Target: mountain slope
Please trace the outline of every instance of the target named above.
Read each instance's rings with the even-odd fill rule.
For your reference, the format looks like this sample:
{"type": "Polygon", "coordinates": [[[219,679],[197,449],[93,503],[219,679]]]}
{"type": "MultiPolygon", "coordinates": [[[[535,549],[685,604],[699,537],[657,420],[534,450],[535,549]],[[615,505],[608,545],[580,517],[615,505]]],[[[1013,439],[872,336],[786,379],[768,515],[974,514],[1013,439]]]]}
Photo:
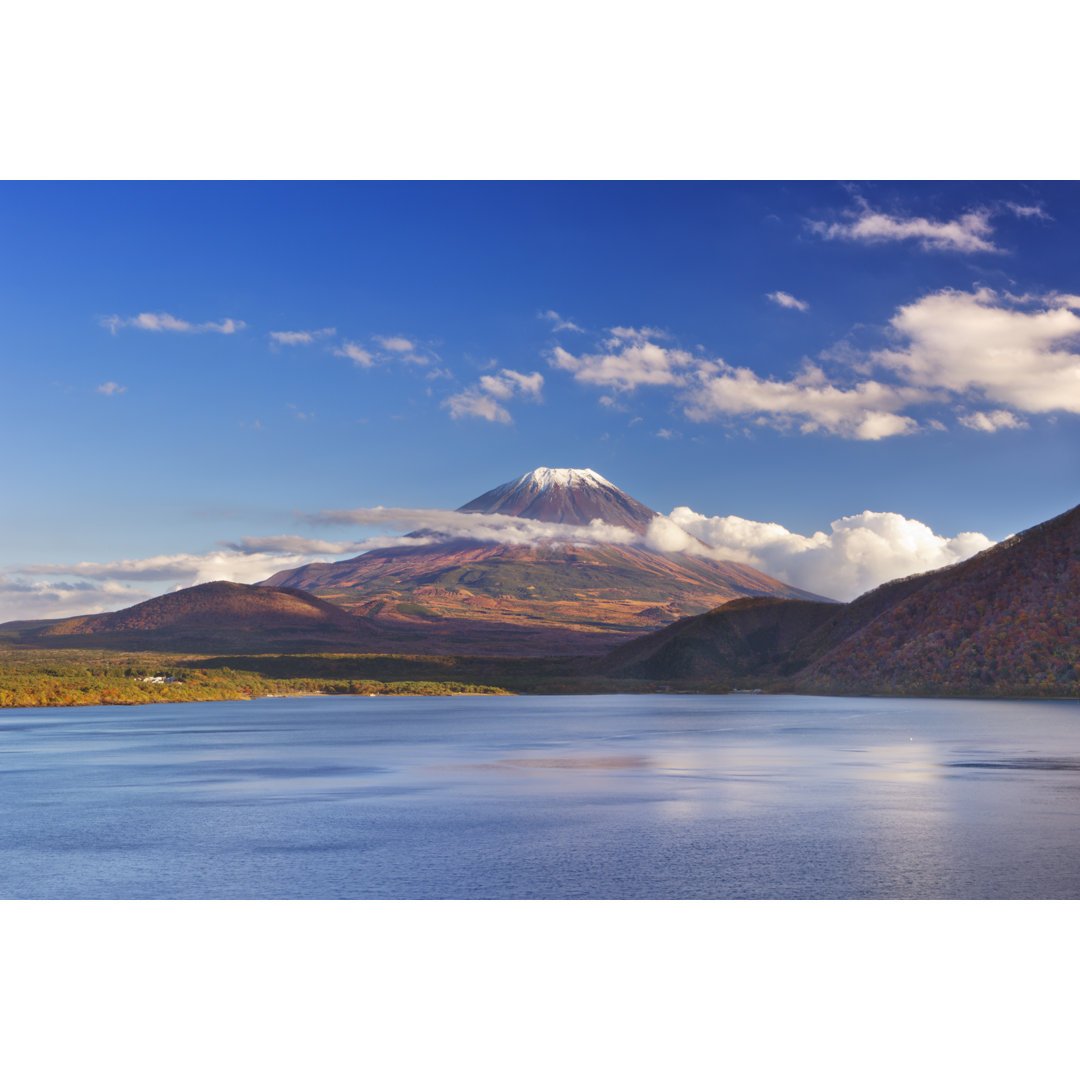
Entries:
{"type": "Polygon", "coordinates": [[[619,676],[667,680],[751,679],[802,692],[971,695],[1075,695],[1080,677],[1080,510],[1079,506],[956,565],[883,585],[846,605],[822,606],[790,601],[729,603],[697,619],[688,619],[615,650],[596,665],[599,671],[619,676]]]}
{"type": "Polygon", "coordinates": [[[896,599],[887,609],[838,641],[827,640],[811,650],[806,668],[796,678],[798,686],[819,691],[842,685],[873,687],[876,692],[1075,694],[1080,675],[1080,513],[1080,506],[954,566],[915,578],[912,591],[896,599]]]}
{"type": "Polygon", "coordinates": [[[76,617],[50,622],[33,635],[39,643],[53,643],[53,639],[86,639],[87,647],[129,640],[144,648],[204,644],[219,647],[270,643],[358,645],[365,640],[376,646],[378,636],[366,622],[327,602],[299,590],[270,588],[219,581],[178,590],[116,612],[76,617]]]}
{"type": "Polygon", "coordinates": [[[701,554],[660,552],[646,547],[649,524],[660,516],[591,470],[539,469],[473,499],[460,510],[470,514],[499,514],[576,527],[596,521],[625,528],[636,538],[632,543],[597,543],[579,540],[507,544],[433,535],[430,544],[378,550],[335,563],[317,563],[277,574],[263,583],[270,586],[303,588],[366,617],[390,633],[412,628],[414,651],[553,653],[599,654],[628,637],[741,596],[811,597],[806,593],[742,564],[708,558],[708,547],[686,536],[686,547],[701,554]]]}

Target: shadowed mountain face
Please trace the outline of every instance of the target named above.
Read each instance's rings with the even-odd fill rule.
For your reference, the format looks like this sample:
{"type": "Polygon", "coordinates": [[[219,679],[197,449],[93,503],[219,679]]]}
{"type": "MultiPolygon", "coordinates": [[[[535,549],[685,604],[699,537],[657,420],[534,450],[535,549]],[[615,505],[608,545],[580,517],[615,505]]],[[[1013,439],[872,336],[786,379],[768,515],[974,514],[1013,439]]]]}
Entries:
{"type": "Polygon", "coordinates": [[[745,565],[708,558],[708,548],[686,536],[687,546],[702,554],[664,553],[645,547],[645,534],[657,514],[591,470],[538,469],[464,504],[462,512],[511,516],[582,527],[596,521],[625,528],[643,539],[636,543],[569,543],[505,544],[447,537],[422,546],[383,549],[334,563],[316,563],[272,576],[264,585],[307,589],[368,619],[388,632],[412,634],[410,651],[526,655],[557,654],[597,655],[631,636],[740,596],[811,596],[745,565]]]}
{"type": "Polygon", "coordinates": [[[756,683],[804,692],[998,696],[1076,696],[1080,681],[1080,511],[1078,507],[952,567],[885,584],[845,605],[821,605],[792,600],[735,601],[699,617],[687,619],[616,649],[596,665],[598,671],[618,676],[677,681],[756,683]]]}

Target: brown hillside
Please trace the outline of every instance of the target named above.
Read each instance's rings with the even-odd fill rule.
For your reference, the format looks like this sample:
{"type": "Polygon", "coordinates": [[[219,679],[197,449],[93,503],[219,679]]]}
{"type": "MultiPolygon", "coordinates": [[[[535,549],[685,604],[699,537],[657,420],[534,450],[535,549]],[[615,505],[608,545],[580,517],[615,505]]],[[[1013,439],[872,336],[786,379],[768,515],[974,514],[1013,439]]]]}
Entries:
{"type": "Polygon", "coordinates": [[[801,688],[830,692],[837,686],[861,687],[887,693],[1075,695],[1080,677],[1080,511],[1079,507],[1026,531],[955,566],[927,574],[910,582],[914,587],[871,620],[827,649],[819,649],[795,681],[801,688]]]}
{"type": "Polygon", "coordinates": [[[1080,683],[1080,511],[1078,507],[952,567],[888,583],[845,605],[817,605],[787,601],[739,601],[644,637],[612,652],[596,668],[618,676],[676,681],[748,677],[778,688],[806,692],[997,696],[1074,696],[1080,683]]]}
{"type": "Polygon", "coordinates": [[[358,621],[338,607],[296,589],[268,589],[218,580],[160,596],[120,611],[72,618],[53,624],[43,633],[47,636],[162,630],[260,629],[265,630],[319,629],[356,632],[358,621]]]}

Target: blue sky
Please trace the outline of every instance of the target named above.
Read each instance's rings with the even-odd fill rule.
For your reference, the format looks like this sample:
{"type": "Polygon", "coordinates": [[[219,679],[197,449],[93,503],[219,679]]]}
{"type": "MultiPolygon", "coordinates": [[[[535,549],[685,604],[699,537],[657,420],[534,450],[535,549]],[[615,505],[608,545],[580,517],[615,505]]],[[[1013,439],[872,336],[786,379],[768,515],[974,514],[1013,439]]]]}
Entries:
{"type": "Polygon", "coordinates": [[[833,596],[950,560],[1075,505],[1080,377],[1079,189],[1072,183],[595,182],[489,183],[11,183],[0,186],[4,516],[0,532],[0,620],[110,609],[215,575],[255,581],[286,564],[347,555],[392,528],[374,514],[334,526],[309,515],[376,507],[451,509],[534,466],[591,467],[664,515],[684,507],[678,522],[727,552],[833,596]]]}

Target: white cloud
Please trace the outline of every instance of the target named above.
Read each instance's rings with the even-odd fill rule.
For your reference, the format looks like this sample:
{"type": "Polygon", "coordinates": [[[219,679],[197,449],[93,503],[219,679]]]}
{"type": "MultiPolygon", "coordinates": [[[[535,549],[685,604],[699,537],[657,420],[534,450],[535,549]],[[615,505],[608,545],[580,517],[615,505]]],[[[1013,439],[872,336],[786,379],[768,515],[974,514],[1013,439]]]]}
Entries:
{"type": "Polygon", "coordinates": [[[1051,221],[1050,217],[1041,206],[1032,206],[1022,205],[1011,202],[1005,202],[1003,205],[1012,213],[1021,218],[1037,218],[1051,221]]]}
{"type": "Polygon", "coordinates": [[[709,558],[719,558],[708,545],[687,531],[670,517],[658,514],[648,525],[644,541],[645,547],[662,554],[686,554],[709,558]]]}
{"type": "Polygon", "coordinates": [[[344,341],[340,347],[336,347],[332,351],[334,355],[348,358],[352,360],[354,365],[366,368],[370,368],[374,363],[373,354],[354,341],[344,341]]]}
{"type": "Polygon", "coordinates": [[[219,579],[251,584],[312,561],[312,556],[341,556],[392,547],[422,546],[450,538],[528,546],[607,543],[640,545],[654,551],[744,562],[811,592],[847,600],[887,580],[947,565],[991,545],[981,533],[966,532],[951,538],[936,536],[928,526],[898,514],[867,512],[833,521],[829,531],[802,537],[775,523],[760,523],[737,517],[706,517],[682,506],[652,520],[644,537],[624,527],[593,521],[588,525],[542,522],[510,515],[465,513],[447,510],[373,507],[296,515],[317,526],[353,526],[423,532],[421,536],[376,536],[350,541],[329,541],[292,534],[221,541],[218,550],[203,554],[182,553],[106,562],[25,565],[0,576],[0,619],[67,617],[130,606],[152,595],[131,584],[155,582],[176,589],[219,579]]]}
{"type": "Polygon", "coordinates": [[[1027,422],[1019,419],[1011,412],[1004,410],[996,410],[988,413],[980,411],[969,414],[962,414],[958,416],[959,422],[964,426],[973,430],[990,433],[1005,429],[1025,429],[1030,426],[1027,422]]]}
{"type": "MultiPolygon", "coordinates": [[[[915,387],[889,385],[869,379],[846,388],[832,384],[821,369],[808,363],[792,380],[762,378],[749,369],[736,367],[648,340],[646,335],[655,331],[616,327],[606,352],[576,356],[556,346],[549,362],[558,369],[572,372],[576,380],[626,393],[643,386],[673,388],[681,392],[686,417],[700,422],[727,416],[757,416],[757,422],[786,430],[796,425],[802,433],[823,432],[861,440],[875,440],[918,431],[918,422],[898,413],[909,405],[934,399],[934,395],[915,387]]],[[[600,402],[610,407],[616,400],[605,395],[600,402]]]]}
{"type": "Polygon", "coordinates": [[[810,306],[808,302],[796,298],[790,294],[782,291],[777,291],[772,293],[766,294],[767,298],[782,307],[793,309],[803,312],[808,311],[810,306]]]}
{"type": "Polygon", "coordinates": [[[570,372],[577,381],[621,391],[631,391],[640,386],[686,386],[688,373],[700,363],[687,351],[666,348],[643,338],[640,331],[629,332],[615,327],[625,335],[605,343],[609,349],[605,352],[575,356],[559,346],[554,347],[549,361],[554,368],[570,372]]]}
{"type": "Polygon", "coordinates": [[[276,345],[290,346],[311,344],[319,339],[334,336],[337,328],[324,328],[319,330],[309,331],[273,331],[268,335],[276,345]]]}
{"type": "Polygon", "coordinates": [[[487,393],[501,400],[506,400],[518,394],[540,401],[544,380],[543,375],[535,371],[528,375],[504,368],[497,376],[485,375],[480,378],[479,385],[487,393]]]}
{"type": "Polygon", "coordinates": [[[553,324],[551,328],[553,332],[565,331],[584,332],[584,329],[571,321],[562,318],[558,313],[553,310],[546,310],[548,311],[538,313],[538,318],[549,321],[553,324]]]}
{"type": "Polygon", "coordinates": [[[513,423],[512,416],[501,403],[519,395],[537,402],[542,400],[543,375],[537,372],[526,374],[509,369],[503,369],[496,375],[482,375],[477,384],[448,397],[442,403],[442,407],[449,409],[452,419],[477,418],[504,424],[513,423]]]}
{"type": "Polygon", "coordinates": [[[100,320],[101,325],[115,334],[119,328],[129,327],[156,332],[166,331],[188,333],[201,333],[212,332],[224,334],[231,334],[246,328],[246,323],[242,321],[226,318],[219,322],[209,322],[194,324],[163,312],[157,313],[142,313],[130,318],[123,318],[117,315],[113,315],[100,320]]]}
{"type": "Polygon", "coordinates": [[[179,553],[101,563],[81,562],[70,564],[35,564],[14,568],[12,572],[25,576],[64,576],[85,578],[90,580],[179,582],[188,585],[215,580],[223,580],[250,583],[260,580],[282,569],[298,565],[298,552],[288,556],[266,553],[251,554],[234,550],[223,550],[202,554],[179,553]]]}
{"type": "Polygon", "coordinates": [[[25,581],[14,580],[6,575],[0,575],[0,622],[28,619],[54,619],[113,610],[149,599],[150,593],[111,582],[99,583],[79,582],[25,581]]]}
{"type": "Polygon", "coordinates": [[[511,424],[513,419],[509,411],[488,395],[475,388],[468,388],[447,398],[442,403],[442,407],[448,408],[453,419],[476,418],[504,424],[511,424]]]}
{"type": "Polygon", "coordinates": [[[402,336],[388,336],[372,335],[370,340],[378,344],[378,348],[372,349],[356,341],[343,341],[341,345],[330,350],[334,355],[351,358],[356,366],[370,368],[377,364],[395,362],[425,366],[434,361],[438,362],[440,357],[434,352],[402,336]]]}
{"type": "Polygon", "coordinates": [[[537,521],[512,515],[468,513],[450,510],[372,507],[300,515],[301,519],[317,525],[352,525],[375,526],[411,531],[424,530],[431,534],[428,542],[449,538],[482,540],[510,544],[540,545],[558,543],[633,543],[641,538],[629,528],[607,524],[598,520],[586,525],[537,521]]]}
{"type": "Polygon", "coordinates": [[[353,555],[380,548],[402,546],[417,546],[431,543],[430,538],[396,537],[378,536],[355,541],[326,541],[292,534],[263,537],[243,536],[240,541],[221,541],[219,547],[246,555],[287,555],[291,558],[307,555],[353,555]]]}
{"type": "Polygon", "coordinates": [[[266,537],[244,537],[239,541],[221,541],[218,550],[203,554],[177,553],[104,562],[81,562],[70,564],[34,564],[10,568],[9,575],[0,575],[0,622],[26,618],[56,618],[109,611],[135,604],[159,593],[217,580],[250,584],[262,581],[276,573],[310,563],[313,555],[342,556],[386,547],[417,546],[432,542],[423,538],[377,536],[365,540],[334,542],[292,535],[266,537]],[[131,583],[157,583],[153,592],[131,587],[131,583]],[[43,580],[56,577],[83,579],[75,582],[43,580]]]}
{"type": "Polygon", "coordinates": [[[912,433],[919,428],[915,420],[897,412],[913,403],[927,400],[932,396],[916,388],[891,386],[870,379],[845,389],[831,384],[820,369],[810,364],[792,380],[763,379],[747,368],[735,368],[720,362],[698,372],[696,386],[684,396],[686,416],[699,422],[721,415],[757,415],[762,423],[783,428],[797,422],[802,433],[821,431],[853,439],[874,441],[887,437],[912,433]]]}
{"type": "Polygon", "coordinates": [[[964,532],[952,538],[937,536],[929,526],[899,514],[867,511],[831,522],[830,530],[803,537],[776,523],[755,522],[735,516],[707,517],[686,507],[676,507],[669,516],[676,525],[713,547],[712,557],[746,563],[798,587],[835,599],[849,600],[889,580],[946,566],[967,558],[993,543],[982,533],[964,532]]]}
{"type": "Polygon", "coordinates": [[[387,337],[375,335],[372,339],[379,343],[383,348],[391,352],[398,353],[413,353],[416,349],[416,345],[406,338],[399,336],[393,336],[387,337]]]}
{"type": "Polygon", "coordinates": [[[125,393],[127,388],[113,381],[109,381],[97,387],[97,392],[104,395],[109,396],[125,393]]]}
{"type": "MultiPolygon", "coordinates": [[[[921,422],[909,414],[914,406],[951,402],[965,426],[988,432],[1027,427],[1021,413],[1080,412],[1080,294],[1011,295],[980,287],[969,292],[946,288],[898,308],[885,330],[894,343],[888,348],[862,353],[845,344],[819,354],[831,371],[804,359],[801,370],[791,377],[767,376],[708,357],[699,345],[694,353],[649,339],[655,329],[612,328],[597,350],[575,354],[557,345],[548,356],[551,368],[571,373],[576,381],[612,390],[598,399],[607,408],[618,407],[620,397],[646,386],[673,390],[687,417],[698,422],[742,416],[779,430],[829,434],[862,441],[877,441],[918,431],[945,430],[940,419],[924,415],[921,422]]],[[[496,402],[470,402],[494,413],[496,402]]]]}
{"type": "Polygon", "coordinates": [[[911,240],[917,240],[925,250],[992,253],[1000,251],[991,240],[993,228],[990,222],[994,212],[986,208],[977,208],[950,221],[937,221],[921,217],[904,218],[874,210],[862,196],[854,196],[858,209],[845,212],[846,221],[829,224],[819,221],[808,222],[811,230],[826,239],[837,239],[870,243],[911,240]]]}
{"type": "Polygon", "coordinates": [[[630,327],[616,326],[609,328],[608,332],[611,336],[606,343],[607,347],[614,348],[623,343],[642,344],[649,341],[669,339],[670,334],[658,328],[646,326],[636,328],[630,327]]]}
{"type": "Polygon", "coordinates": [[[890,323],[901,346],[872,354],[878,363],[898,374],[907,383],[981,397],[988,401],[1034,414],[1063,410],[1080,414],[1080,354],[1075,350],[1080,339],[1080,296],[1053,294],[1041,297],[1011,297],[983,288],[970,293],[947,289],[926,296],[898,310],[890,323]]]}

